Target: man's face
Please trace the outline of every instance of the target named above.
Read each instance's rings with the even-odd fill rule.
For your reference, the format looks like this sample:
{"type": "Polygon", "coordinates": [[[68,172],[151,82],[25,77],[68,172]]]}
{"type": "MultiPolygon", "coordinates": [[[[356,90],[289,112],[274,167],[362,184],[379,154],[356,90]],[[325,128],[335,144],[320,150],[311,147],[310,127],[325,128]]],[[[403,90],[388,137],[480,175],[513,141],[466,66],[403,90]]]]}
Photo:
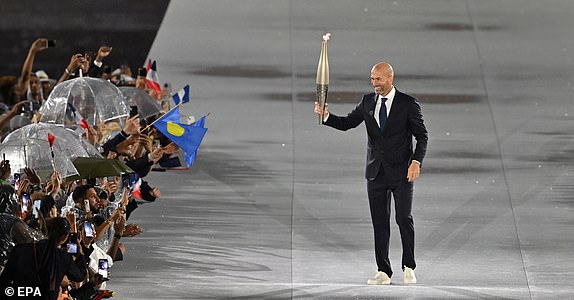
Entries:
{"type": "Polygon", "coordinates": [[[41,85],[39,80],[38,77],[34,76],[30,76],[30,82],[29,80],[30,88],[31,92],[33,96],[39,95],[40,93],[41,85]]]}
{"type": "Polygon", "coordinates": [[[97,209],[99,208],[98,201],[99,203],[99,198],[95,189],[93,188],[89,188],[86,194],[86,198],[84,199],[88,199],[90,204],[90,208],[93,209],[97,209]]]}
{"type": "Polygon", "coordinates": [[[375,69],[371,71],[371,76],[370,80],[376,94],[380,95],[384,95],[390,91],[392,87],[392,84],[389,77],[383,72],[377,69],[375,69]]]}

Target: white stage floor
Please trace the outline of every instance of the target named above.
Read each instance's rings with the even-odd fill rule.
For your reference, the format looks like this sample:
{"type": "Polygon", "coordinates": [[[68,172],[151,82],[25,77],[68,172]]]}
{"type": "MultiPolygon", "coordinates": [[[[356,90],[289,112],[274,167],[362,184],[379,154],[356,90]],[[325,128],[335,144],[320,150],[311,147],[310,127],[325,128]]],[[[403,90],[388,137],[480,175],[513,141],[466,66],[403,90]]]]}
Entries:
{"type": "Polygon", "coordinates": [[[192,170],[150,174],[149,182],[162,190],[162,198],[135,211],[130,221],[138,223],[147,230],[140,237],[122,239],[128,250],[124,261],[113,267],[109,288],[115,290],[117,299],[568,299],[574,295],[574,200],[573,195],[574,71],[573,0],[535,1],[518,0],[348,1],[228,0],[172,1],[149,56],[157,61],[161,82],[171,81],[174,91],[190,82],[192,101],[182,111],[199,117],[211,112],[206,125],[209,129],[192,170]],[[391,233],[391,259],[395,273],[391,286],[366,286],[366,280],[376,272],[364,170],[366,135],[363,126],[344,133],[317,124],[313,109],[316,70],[322,34],[332,32],[329,50],[331,72],[330,111],[345,115],[360,99],[361,94],[370,92],[369,73],[372,64],[385,59],[395,67],[397,89],[420,98],[429,135],[429,147],[420,178],[415,185],[414,211],[418,285],[402,285],[400,238],[395,224],[391,233]]]}

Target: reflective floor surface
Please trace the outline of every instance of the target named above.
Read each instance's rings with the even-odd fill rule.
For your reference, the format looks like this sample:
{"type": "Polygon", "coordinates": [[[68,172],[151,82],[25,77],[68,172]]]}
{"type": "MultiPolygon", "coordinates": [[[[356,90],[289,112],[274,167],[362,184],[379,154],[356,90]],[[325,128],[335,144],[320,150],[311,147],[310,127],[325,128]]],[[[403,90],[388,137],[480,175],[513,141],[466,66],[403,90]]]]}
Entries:
{"type": "Polygon", "coordinates": [[[119,299],[570,299],[574,293],[574,200],[573,196],[574,68],[574,2],[567,0],[539,1],[514,0],[350,1],[227,0],[171,1],[149,57],[158,61],[159,80],[172,83],[174,91],[191,83],[191,102],[181,111],[198,117],[208,113],[208,131],[195,164],[190,170],[150,174],[149,181],[162,190],[162,198],[135,211],[130,220],[147,229],[140,237],[122,239],[128,250],[125,261],[115,265],[109,286],[119,299]],[[323,33],[332,32],[329,48],[331,79],[329,90],[330,111],[344,115],[359,102],[362,94],[370,92],[369,73],[372,64],[385,59],[395,67],[395,87],[420,99],[429,136],[428,152],[415,187],[414,209],[418,284],[404,286],[400,269],[401,248],[397,225],[392,225],[390,258],[395,272],[390,286],[366,286],[366,281],[376,270],[364,172],[366,137],[364,126],[343,133],[318,124],[313,111],[316,71],[323,33]]]}

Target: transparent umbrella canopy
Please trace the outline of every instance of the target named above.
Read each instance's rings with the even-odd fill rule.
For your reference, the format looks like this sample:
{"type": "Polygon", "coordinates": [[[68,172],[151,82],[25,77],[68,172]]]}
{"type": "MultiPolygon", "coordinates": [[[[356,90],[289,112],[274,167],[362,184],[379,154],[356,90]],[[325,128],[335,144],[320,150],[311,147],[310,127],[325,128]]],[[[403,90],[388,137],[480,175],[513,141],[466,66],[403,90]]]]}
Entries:
{"type": "Polygon", "coordinates": [[[101,157],[98,151],[91,145],[73,131],[53,124],[37,123],[28,125],[16,130],[8,135],[0,145],[0,151],[6,155],[6,159],[10,161],[12,172],[16,172],[21,173],[24,167],[29,167],[34,169],[42,179],[48,179],[53,170],[51,151],[48,139],[48,133],[52,134],[55,138],[53,147],[54,157],[53,161],[56,168],[63,178],[79,174],[73,163],[73,159],[77,157],[101,157]]]}
{"type": "Polygon", "coordinates": [[[41,114],[41,122],[57,124],[62,124],[67,127],[75,128],[78,122],[78,118],[83,119],[90,125],[97,125],[129,115],[129,107],[125,100],[123,95],[117,87],[108,81],[98,78],[80,77],[65,81],[55,86],[49,97],[44,103],[38,112],[41,114]]]}
{"type": "Polygon", "coordinates": [[[125,99],[129,106],[135,106],[137,107],[140,118],[145,119],[163,112],[162,108],[160,106],[159,102],[152,98],[148,93],[143,90],[132,87],[119,87],[119,89],[122,93],[124,95],[125,99]]]}

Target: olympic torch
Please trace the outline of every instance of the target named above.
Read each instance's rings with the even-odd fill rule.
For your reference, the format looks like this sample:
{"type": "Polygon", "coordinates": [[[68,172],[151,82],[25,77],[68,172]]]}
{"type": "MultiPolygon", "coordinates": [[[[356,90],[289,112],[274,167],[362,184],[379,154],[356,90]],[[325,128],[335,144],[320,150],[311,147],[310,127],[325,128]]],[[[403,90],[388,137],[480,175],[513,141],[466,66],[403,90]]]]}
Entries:
{"type": "MultiPolygon", "coordinates": [[[[329,67],[327,49],[327,43],[330,38],[331,34],[327,32],[323,37],[322,46],[319,60],[318,64],[316,82],[317,87],[317,91],[316,95],[320,106],[323,111],[327,102],[328,89],[329,81],[329,67]]],[[[323,124],[323,116],[319,114],[319,125],[323,124]]]]}

